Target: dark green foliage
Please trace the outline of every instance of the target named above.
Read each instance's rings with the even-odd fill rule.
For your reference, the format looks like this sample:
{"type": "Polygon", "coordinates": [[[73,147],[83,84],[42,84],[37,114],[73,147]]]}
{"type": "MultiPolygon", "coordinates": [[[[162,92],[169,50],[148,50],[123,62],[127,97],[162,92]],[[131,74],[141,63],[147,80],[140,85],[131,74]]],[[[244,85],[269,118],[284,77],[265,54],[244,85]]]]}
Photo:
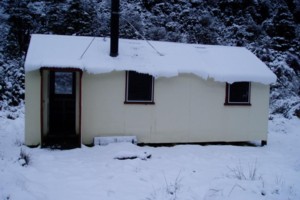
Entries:
{"type": "Polygon", "coordinates": [[[90,5],[81,3],[81,0],[72,0],[71,3],[64,16],[64,19],[62,25],[64,25],[63,34],[72,35],[95,35],[97,34],[95,26],[96,24],[96,11],[90,5]]]}
{"type": "Polygon", "coordinates": [[[270,27],[268,27],[267,32],[270,36],[277,37],[281,37],[287,40],[291,40],[295,38],[295,25],[292,14],[289,11],[286,7],[279,7],[272,21],[272,26],[270,27]]]}
{"type": "Polygon", "coordinates": [[[27,50],[29,42],[30,36],[30,31],[33,27],[32,28],[32,23],[33,19],[28,10],[27,5],[30,2],[27,0],[22,1],[14,0],[10,0],[8,5],[10,9],[7,10],[7,14],[9,14],[8,24],[10,25],[10,30],[8,34],[7,39],[9,42],[6,47],[6,49],[5,53],[7,53],[7,56],[17,57],[21,57],[23,53],[27,50]]]}
{"type": "Polygon", "coordinates": [[[20,63],[16,60],[12,60],[8,62],[10,63],[6,63],[2,65],[2,70],[0,70],[0,111],[2,108],[6,108],[9,106],[18,106],[19,104],[24,98],[25,93],[24,88],[24,80],[25,82],[23,63],[24,62],[20,63]]]}

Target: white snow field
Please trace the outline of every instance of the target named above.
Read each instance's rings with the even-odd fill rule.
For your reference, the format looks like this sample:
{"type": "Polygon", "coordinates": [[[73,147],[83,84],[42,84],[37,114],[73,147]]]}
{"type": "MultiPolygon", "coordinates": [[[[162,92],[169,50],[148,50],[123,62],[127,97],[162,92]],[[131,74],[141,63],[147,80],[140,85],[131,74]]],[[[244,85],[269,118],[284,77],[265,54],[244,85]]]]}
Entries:
{"type": "Polygon", "coordinates": [[[194,145],[180,145],[172,147],[141,147],[126,143],[118,143],[105,146],[86,147],[70,150],[55,150],[36,148],[29,148],[22,145],[24,134],[24,114],[13,121],[0,116],[0,200],[7,200],[90,200],[94,199],[103,200],[230,200],[300,200],[300,119],[293,119],[289,120],[278,117],[269,122],[269,132],[268,145],[263,147],[220,145],[210,145],[206,146],[194,145]],[[24,155],[30,158],[27,166],[24,159],[19,159],[21,149],[24,155]],[[118,160],[127,156],[137,159],[118,160]]]}

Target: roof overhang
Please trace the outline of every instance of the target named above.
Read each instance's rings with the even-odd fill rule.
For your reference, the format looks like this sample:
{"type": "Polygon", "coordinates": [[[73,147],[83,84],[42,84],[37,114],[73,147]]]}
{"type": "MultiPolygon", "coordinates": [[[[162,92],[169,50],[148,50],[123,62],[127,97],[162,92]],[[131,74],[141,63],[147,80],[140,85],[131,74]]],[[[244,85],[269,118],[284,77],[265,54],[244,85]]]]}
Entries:
{"type": "Polygon", "coordinates": [[[189,44],[167,42],[120,39],[119,56],[115,57],[109,56],[110,43],[109,38],[78,36],[46,35],[33,34],[30,43],[25,63],[25,71],[30,71],[39,69],[43,66],[49,69],[53,68],[68,69],[79,69],[87,72],[96,74],[101,73],[106,73],[114,71],[120,71],[133,70],[142,73],[146,73],[156,77],[171,77],[179,75],[181,73],[191,73],[196,75],[205,79],[211,78],[216,81],[232,83],[242,81],[257,82],[265,84],[270,84],[276,82],[276,76],[268,67],[251,52],[245,48],[241,47],[234,47],[211,45],[189,44]]]}

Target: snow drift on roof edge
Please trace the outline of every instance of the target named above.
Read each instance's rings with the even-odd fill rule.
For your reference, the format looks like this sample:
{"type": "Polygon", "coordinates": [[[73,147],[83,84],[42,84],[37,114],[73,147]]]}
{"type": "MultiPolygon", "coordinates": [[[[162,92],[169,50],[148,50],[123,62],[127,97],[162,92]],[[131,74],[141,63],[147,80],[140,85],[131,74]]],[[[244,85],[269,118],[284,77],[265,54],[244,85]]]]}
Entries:
{"type": "Polygon", "coordinates": [[[216,81],[233,83],[231,82],[247,81],[268,84],[276,82],[276,76],[269,68],[252,53],[244,47],[233,47],[209,45],[189,44],[167,42],[149,41],[162,55],[160,55],[145,41],[139,40],[119,39],[119,57],[109,57],[110,39],[108,38],[93,37],[77,36],[45,35],[33,34],[31,39],[25,62],[25,72],[39,69],[40,67],[75,68],[79,68],[87,72],[96,74],[117,71],[131,70],[152,75],[157,78],[160,77],[171,77],[176,76],[181,73],[191,73],[201,77],[204,79],[211,78],[216,81]]]}

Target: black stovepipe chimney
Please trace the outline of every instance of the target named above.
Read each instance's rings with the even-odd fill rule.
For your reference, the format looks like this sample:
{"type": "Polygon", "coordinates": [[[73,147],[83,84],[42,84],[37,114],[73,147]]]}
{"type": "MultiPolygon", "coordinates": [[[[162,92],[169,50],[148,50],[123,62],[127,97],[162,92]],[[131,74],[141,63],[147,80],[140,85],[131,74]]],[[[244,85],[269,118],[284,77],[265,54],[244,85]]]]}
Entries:
{"type": "Polygon", "coordinates": [[[110,55],[111,57],[115,57],[118,56],[118,48],[119,30],[119,0],[111,0],[111,36],[110,41],[111,39],[110,46],[110,55]]]}

